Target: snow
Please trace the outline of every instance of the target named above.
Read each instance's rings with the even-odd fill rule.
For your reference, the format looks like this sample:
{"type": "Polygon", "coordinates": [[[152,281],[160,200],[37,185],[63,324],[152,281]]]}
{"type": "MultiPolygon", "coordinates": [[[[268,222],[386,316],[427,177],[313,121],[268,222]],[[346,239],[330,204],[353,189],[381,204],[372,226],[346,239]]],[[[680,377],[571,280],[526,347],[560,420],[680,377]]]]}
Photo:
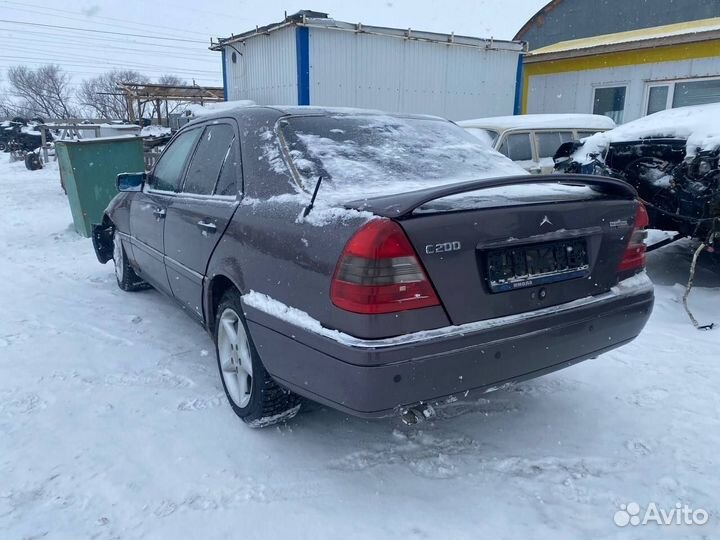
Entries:
{"type": "Polygon", "coordinates": [[[584,145],[577,150],[572,158],[581,163],[588,163],[591,159],[589,154],[603,154],[611,143],[635,140],[654,137],[659,138],[678,138],[687,139],[686,152],[688,157],[695,155],[698,149],[703,150],[712,150],[720,145],[720,103],[683,107],[661,111],[624,124],[610,131],[599,133],[584,139],[584,145]]]}
{"type": "Polygon", "coordinates": [[[450,211],[465,210],[532,203],[549,202],[560,200],[575,200],[590,199],[598,197],[598,193],[588,186],[551,183],[539,184],[525,184],[491,188],[444,197],[427,203],[416,209],[414,213],[429,213],[441,211],[450,211]]]}
{"type": "Polygon", "coordinates": [[[144,137],[157,137],[169,135],[171,134],[171,128],[157,125],[150,125],[142,128],[140,135],[144,137]]]}
{"type": "MultiPolygon", "coordinates": [[[[543,378],[505,387],[474,400],[462,397],[436,408],[437,419],[409,428],[394,420],[365,421],[319,406],[305,407],[289,424],[260,431],[248,429],[234,416],[224,397],[210,337],[171,301],[152,290],[127,294],[117,289],[111,266],[96,262],[90,241],[73,233],[67,200],[61,190],[56,164],[32,173],[0,153],[0,303],[0,537],[75,540],[82,538],[214,539],[291,537],[300,539],[533,538],[537,540],[718,538],[720,518],[717,449],[720,445],[720,364],[717,360],[720,331],[699,332],[691,326],[680,304],[690,260],[690,246],[682,241],[649,254],[649,272],[656,285],[657,304],[647,329],[636,341],[626,347],[543,378]],[[644,505],[652,501],[670,511],[678,501],[711,512],[706,526],[617,528],[612,522],[615,511],[632,500],[644,505]]],[[[689,303],[701,322],[720,321],[720,276],[701,263],[689,303]]]]}
{"type": "Polygon", "coordinates": [[[614,121],[607,116],[591,114],[527,114],[509,116],[491,117],[459,121],[457,124],[465,128],[485,128],[500,131],[511,129],[559,129],[604,130],[613,129],[615,125],[614,121]]]}
{"type": "Polygon", "coordinates": [[[360,339],[336,330],[323,327],[321,323],[302,310],[288,306],[262,293],[251,291],[243,296],[243,302],[247,305],[295,326],[323,336],[349,346],[374,348],[419,342],[426,340],[461,335],[528,320],[605,300],[611,297],[638,293],[652,287],[651,281],[644,272],[621,282],[609,293],[595,297],[579,299],[563,304],[520,314],[506,316],[489,320],[442,328],[411,333],[396,337],[384,339],[381,343],[376,340],[368,340],[360,339]]]}
{"type": "Polygon", "coordinates": [[[185,115],[197,117],[213,114],[220,112],[230,111],[238,108],[256,106],[255,102],[251,100],[235,100],[237,101],[215,102],[207,103],[203,105],[197,104],[188,104],[185,108],[185,115]]]}

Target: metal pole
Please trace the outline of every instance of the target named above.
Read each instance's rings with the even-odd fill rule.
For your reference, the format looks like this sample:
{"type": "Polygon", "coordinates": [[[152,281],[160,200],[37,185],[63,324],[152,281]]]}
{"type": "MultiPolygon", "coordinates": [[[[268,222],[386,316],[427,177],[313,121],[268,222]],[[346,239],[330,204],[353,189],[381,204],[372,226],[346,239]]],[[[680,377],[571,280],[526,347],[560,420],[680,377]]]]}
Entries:
{"type": "Polygon", "coordinates": [[[46,126],[40,126],[41,132],[41,142],[43,158],[46,165],[49,161],[48,154],[47,142],[46,131],[46,126]]]}

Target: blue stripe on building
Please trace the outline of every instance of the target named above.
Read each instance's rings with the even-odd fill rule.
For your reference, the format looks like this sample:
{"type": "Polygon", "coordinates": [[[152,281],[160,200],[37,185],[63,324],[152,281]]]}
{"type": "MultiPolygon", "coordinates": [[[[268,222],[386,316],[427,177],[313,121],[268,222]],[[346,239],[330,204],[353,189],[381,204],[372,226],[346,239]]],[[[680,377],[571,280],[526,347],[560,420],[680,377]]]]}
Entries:
{"type": "Polygon", "coordinates": [[[518,57],[517,65],[516,78],[515,89],[514,110],[514,114],[517,115],[521,114],[522,103],[523,85],[523,57],[522,52],[518,57]]]}
{"type": "Polygon", "coordinates": [[[226,55],[226,51],[224,47],[221,50],[222,74],[223,90],[224,100],[228,102],[228,89],[227,78],[226,55]]]}
{"type": "Polygon", "coordinates": [[[298,105],[310,105],[309,60],[309,29],[306,27],[298,26],[296,29],[296,43],[297,73],[298,105]]]}

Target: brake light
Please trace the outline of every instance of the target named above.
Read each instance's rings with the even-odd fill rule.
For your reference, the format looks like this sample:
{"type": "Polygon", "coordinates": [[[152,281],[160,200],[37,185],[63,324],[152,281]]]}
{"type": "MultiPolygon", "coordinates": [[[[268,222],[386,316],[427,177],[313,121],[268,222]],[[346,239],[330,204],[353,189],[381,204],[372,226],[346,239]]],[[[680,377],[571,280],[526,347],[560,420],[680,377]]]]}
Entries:
{"type": "Polygon", "coordinates": [[[330,297],[334,305],[347,311],[364,314],[382,314],[439,305],[439,300],[413,248],[401,227],[395,222],[385,218],[372,220],[359,229],[347,243],[336,267],[331,286],[330,297]]]}
{"type": "Polygon", "coordinates": [[[649,220],[647,212],[642,202],[637,201],[637,205],[634,228],[631,234],[621,262],[618,268],[618,272],[640,271],[645,267],[646,249],[645,241],[647,237],[647,231],[645,230],[649,224],[649,220]]]}

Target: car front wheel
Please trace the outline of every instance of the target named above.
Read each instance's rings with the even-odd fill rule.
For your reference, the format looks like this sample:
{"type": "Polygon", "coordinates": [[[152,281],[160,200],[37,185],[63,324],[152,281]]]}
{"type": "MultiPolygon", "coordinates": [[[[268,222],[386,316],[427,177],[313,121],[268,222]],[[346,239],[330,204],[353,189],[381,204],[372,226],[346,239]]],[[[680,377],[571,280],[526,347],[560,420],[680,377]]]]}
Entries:
{"type": "Polygon", "coordinates": [[[113,259],[115,270],[115,274],[118,286],[124,291],[134,291],[148,288],[150,286],[139,277],[129,263],[119,233],[115,230],[113,236],[113,259]]]}
{"type": "Polygon", "coordinates": [[[215,338],[218,366],[226,395],[235,414],[251,427],[256,428],[270,426],[294,417],[300,409],[300,398],[295,394],[279,386],[266,371],[251,340],[244,318],[240,295],[235,289],[225,293],[218,308],[215,327],[215,338]]]}

